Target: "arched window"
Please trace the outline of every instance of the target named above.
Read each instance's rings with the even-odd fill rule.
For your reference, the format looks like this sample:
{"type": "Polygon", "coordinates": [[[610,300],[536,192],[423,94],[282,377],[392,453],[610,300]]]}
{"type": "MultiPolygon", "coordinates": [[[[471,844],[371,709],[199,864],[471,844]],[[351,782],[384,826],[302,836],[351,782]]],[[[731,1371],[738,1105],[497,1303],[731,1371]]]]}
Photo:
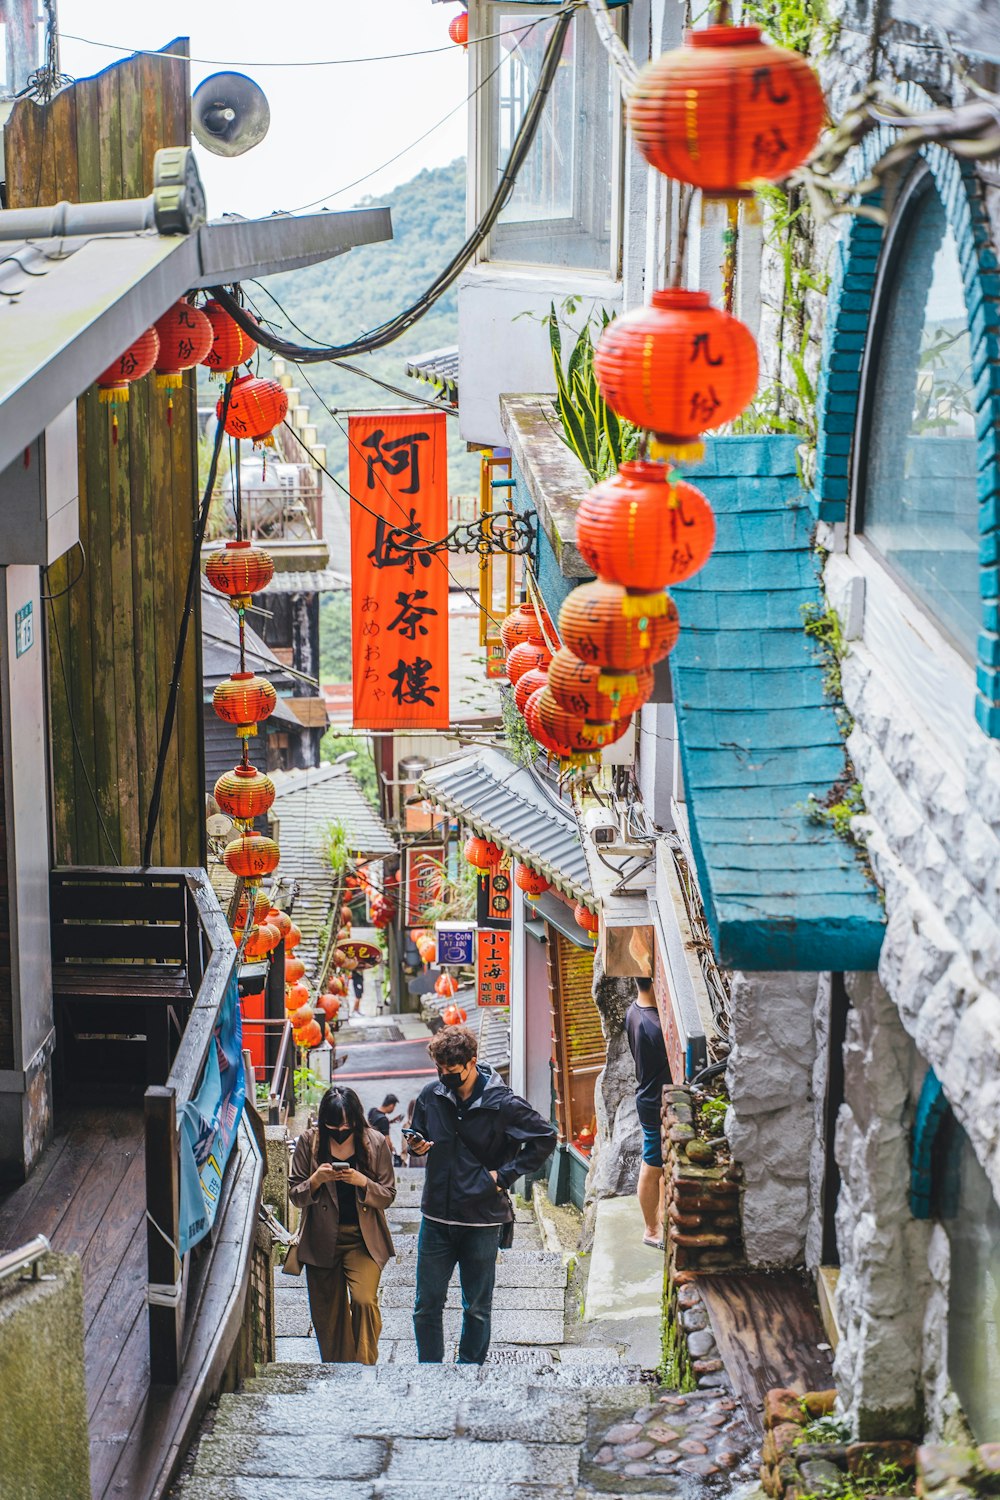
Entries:
{"type": "Polygon", "coordinates": [[[963,654],[974,660],[981,615],[978,533],[976,407],[969,322],[957,244],[931,171],[920,166],[904,188],[883,251],[876,288],[872,328],[864,370],[855,467],[855,529],[963,654]]]}

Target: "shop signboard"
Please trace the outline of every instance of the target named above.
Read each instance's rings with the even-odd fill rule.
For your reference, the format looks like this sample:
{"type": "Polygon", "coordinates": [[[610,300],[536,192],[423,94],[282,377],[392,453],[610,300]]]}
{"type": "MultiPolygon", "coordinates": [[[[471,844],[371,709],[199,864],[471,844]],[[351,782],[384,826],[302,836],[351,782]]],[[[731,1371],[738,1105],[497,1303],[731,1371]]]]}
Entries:
{"type": "Polygon", "coordinates": [[[442,844],[430,845],[412,845],[406,848],[406,896],[404,921],[407,926],[420,925],[427,907],[440,899],[442,891],[445,850],[442,844]]]}
{"type": "Polygon", "coordinates": [[[337,945],[343,951],[346,957],[355,959],[356,970],[366,970],[376,966],[381,962],[383,957],[382,950],[375,944],[359,941],[344,941],[337,945]]]}
{"type": "Polygon", "coordinates": [[[477,1002],[480,1007],[510,1006],[510,951],[511,935],[509,930],[487,928],[479,930],[477,944],[477,1002]]]}
{"type": "Polygon", "coordinates": [[[475,959],[475,950],[476,929],[474,924],[454,921],[436,923],[437,961],[439,966],[473,965],[475,959]]]}
{"type": "Polygon", "coordinates": [[[480,927],[488,926],[502,928],[510,928],[513,905],[513,883],[511,873],[511,856],[506,852],[497,868],[479,877],[477,897],[477,922],[480,927]]]}
{"type": "Polygon", "coordinates": [[[352,414],[348,420],[349,462],[351,529],[353,677],[353,723],[356,730],[443,729],[449,725],[448,586],[447,556],[413,551],[414,546],[443,538],[448,530],[447,436],[444,412],[406,412],[352,414]]]}

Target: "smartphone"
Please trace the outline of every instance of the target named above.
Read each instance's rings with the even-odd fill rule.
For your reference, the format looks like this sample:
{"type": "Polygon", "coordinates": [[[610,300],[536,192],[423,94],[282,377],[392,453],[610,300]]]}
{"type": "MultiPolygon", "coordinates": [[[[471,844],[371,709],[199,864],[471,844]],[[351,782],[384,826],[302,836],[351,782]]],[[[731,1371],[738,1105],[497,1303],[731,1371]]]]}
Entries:
{"type": "Polygon", "coordinates": [[[412,1144],[423,1144],[426,1140],[419,1132],[409,1127],[403,1127],[401,1133],[412,1144]]]}

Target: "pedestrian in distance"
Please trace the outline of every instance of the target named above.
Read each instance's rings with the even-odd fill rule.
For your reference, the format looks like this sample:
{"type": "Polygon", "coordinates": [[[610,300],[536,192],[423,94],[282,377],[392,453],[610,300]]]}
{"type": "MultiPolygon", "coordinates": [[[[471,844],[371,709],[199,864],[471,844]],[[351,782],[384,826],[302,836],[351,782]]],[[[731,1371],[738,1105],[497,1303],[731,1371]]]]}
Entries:
{"type": "Polygon", "coordinates": [[[323,1362],[375,1364],[382,1323],[378,1302],[378,1291],[382,1268],[395,1253],[385,1214],[397,1192],[388,1138],[366,1126],[362,1103],[352,1088],[329,1087],[320,1102],[317,1125],[300,1136],[295,1147],[289,1181],[289,1195],[302,1214],[297,1247],[298,1259],[305,1267],[311,1317],[323,1362]]]}
{"type": "Polygon", "coordinates": [[[427,1048],[439,1077],[424,1088],[417,1099],[406,1140],[411,1154],[427,1157],[418,1237],[414,1326],[419,1362],[441,1363],[444,1357],[443,1313],[451,1278],[457,1264],[460,1279],[463,1315],[457,1363],[483,1364],[489,1348],[497,1252],[512,1243],[514,1212],[508,1191],[518,1177],[536,1172],[553,1152],[557,1138],[553,1127],[505,1084],[490,1066],[477,1063],[478,1039],[469,1028],[449,1026],[433,1037],[427,1048]]]}
{"type": "Polygon", "coordinates": [[[643,1136],[643,1149],[637,1187],[637,1194],[645,1225],[643,1243],[653,1248],[663,1249],[663,1166],[661,1136],[661,1109],[663,1087],[672,1081],[662,1029],[650,979],[640,978],[636,981],[638,993],[626,1012],[625,1029],[636,1072],[636,1107],[643,1136]]]}
{"type": "Polygon", "coordinates": [[[396,1151],[391,1139],[390,1126],[402,1120],[402,1113],[392,1113],[398,1106],[398,1097],[391,1093],[386,1095],[380,1106],[373,1106],[368,1112],[368,1122],[371,1127],[386,1137],[393,1155],[394,1165],[402,1165],[402,1159],[396,1151]]]}

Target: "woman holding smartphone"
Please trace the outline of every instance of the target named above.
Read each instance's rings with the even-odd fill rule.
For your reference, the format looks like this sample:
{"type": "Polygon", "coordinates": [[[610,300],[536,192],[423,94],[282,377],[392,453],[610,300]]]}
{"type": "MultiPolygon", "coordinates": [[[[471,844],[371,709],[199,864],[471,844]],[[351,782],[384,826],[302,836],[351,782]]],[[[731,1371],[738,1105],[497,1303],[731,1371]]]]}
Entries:
{"type": "Polygon", "coordinates": [[[397,1190],[388,1139],[368,1127],[359,1097],[347,1087],[330,1087],[320,1102],[317,1125],[299,1137],[293,1154],[288,1195],[301,1211],[298,1258],[305,1267],[311,1317],[323,1362],[375,1364],[382,1323],[378,1303],[378,1289],[382,1268],[395,1253],[385,1216],[397,1190]]]}

